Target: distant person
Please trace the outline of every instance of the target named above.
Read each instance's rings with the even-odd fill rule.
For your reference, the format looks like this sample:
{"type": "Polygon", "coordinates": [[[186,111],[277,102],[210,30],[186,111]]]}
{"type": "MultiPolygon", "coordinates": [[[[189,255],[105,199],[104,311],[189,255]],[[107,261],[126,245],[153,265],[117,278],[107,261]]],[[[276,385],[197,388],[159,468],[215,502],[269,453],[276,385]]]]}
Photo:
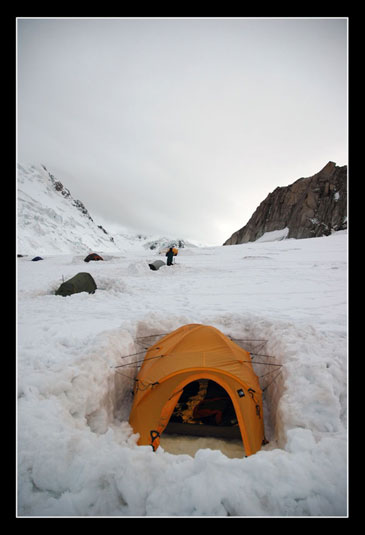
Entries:
{"type": "Polygon", "coordinates": [[[167,265],[169,266],[173,264],[173,258],[174,254],[173,249],[171,246],[170,248],[166,254],[167,260],[167,265]]]}

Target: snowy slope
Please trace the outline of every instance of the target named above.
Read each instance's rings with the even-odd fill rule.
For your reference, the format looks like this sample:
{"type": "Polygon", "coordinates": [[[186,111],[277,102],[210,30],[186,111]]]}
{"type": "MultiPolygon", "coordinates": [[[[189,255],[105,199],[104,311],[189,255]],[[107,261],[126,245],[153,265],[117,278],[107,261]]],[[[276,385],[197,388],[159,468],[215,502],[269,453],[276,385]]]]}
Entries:
{"type": "Polygon", "coordinates": [[[17,221],[18,249],[18,254],[40,255],[66,253],[87,253],[95,250],[101,252],[121,252],[120,248],[115,244],[111,235],[104,232],[92,219],[80,201],[74,199],[67,189],[57,190],[55,186],[56,179],[43,167],[28,167],[18,164],[17,183],[18,187],[17,206],[18,217],[17,221]]]}
{"type": "Polygon", "coordinates": [[[18,163],[17,174],[17,222],[18,254],[35,256],[40,255],[71,253],[87,254],[91,252],[108,253],[119,253],[141,248],[150,249],[161,249],[171,242],[181,242],[187,245],[194,245],[181,239],[174,240],[170,238],[141,234],[134,235],[126,228],[114,223],[106,230],[104,225],[97,224],[86,209],[82,202],[73,198],[69,190],[43,166],[26,166],[18,163]]]}
{"type": "MultiPolygon", "coordinates": [[[[347,516],[347,233],[343,232],[328,237],[300,240],[267,237],[260,242],[224,247],[180,249],[175,265],[151,272],[147,264],[156,258],[157,251],[132,248],[126,253],[113,253],[108,261],[85,264],[79,254],[56,254],[36,263],[27,258],[18,258],[18,515],[23,516],[289,516],[347,516]],[[254,455],[246,458],[240,444],[162,438],[160,448],[154,453],[150,447],[139,447],[128,423],[133,382],[144,348],[141,337],[167,333],[184,324],[194,322],[208,324],[237,339],[266,339],[260,348],[245,343],[248,349],[272,356],[272,360],[263,358],[254,365],[265,391],[264,402],[265,430],[269,443],[254,455]],[[92,295],[82,293],[67,297],[55,296],[54,292],[61,282],[81,271],[91,272],[99,289],[92,295]],[[283,365],[276,379],[268,362],[283,365]],[[130,366],[115,368],[122,363],[130,366]]],[[[47,237],[39,236],[39,248],[47,237]]]]}

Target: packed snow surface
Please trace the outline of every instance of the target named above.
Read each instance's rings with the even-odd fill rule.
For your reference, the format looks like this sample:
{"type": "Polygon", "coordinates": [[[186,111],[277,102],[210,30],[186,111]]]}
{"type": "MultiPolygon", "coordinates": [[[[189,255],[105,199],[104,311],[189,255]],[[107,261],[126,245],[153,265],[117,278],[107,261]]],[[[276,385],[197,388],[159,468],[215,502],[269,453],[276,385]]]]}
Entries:
{"type": "Polygon", "coordinates": [[[161,256],[138,245],[121,253],[99,250],[105,261],[84,263],[84,254],[57,254],[43,256],[43,261],[31,262],[39,251],[18,259],[18,326],[17,349],[18,400],[17,445],[18,465],[17,504],[18,516],[108,516],[128,517],[151,516],[347,516],[347,233],[341,232],[327,237],[301,240],[283,239],[222,247],[181,248],[174,264],[152,272],[147,265],[161,256]],[[241,443],[198,438],[182,439],[162,436],[161,445],[155,453],[150,446],[140,446],[128,422],[132,399],[133,382],[147,346],[159,337],[187,323],[200,323],[214,326],[257,354],[253,361],[264,392],[265,433],[269,443],[253,456],[245,457],[241,443]],[[98,288],[94,294],[81,293],[66,297],[53,295],[61,282],[85,270],[93,276],[98,288]]]}

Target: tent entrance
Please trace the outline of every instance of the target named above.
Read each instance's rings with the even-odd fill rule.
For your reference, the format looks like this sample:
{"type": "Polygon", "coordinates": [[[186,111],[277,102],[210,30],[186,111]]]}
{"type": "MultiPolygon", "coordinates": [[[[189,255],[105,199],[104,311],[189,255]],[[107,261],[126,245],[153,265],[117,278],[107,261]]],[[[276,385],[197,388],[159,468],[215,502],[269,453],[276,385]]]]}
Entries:
{"type": "Polygon", "coordinates": [[[214,381],[206,379],[200,379],[190,383],[185,386],[177,404],[163,433],[172,434],[177,434],[199,436],[208,436],[222,438],[241,438],[241,433],[239,428],[235,411],[230,397],[224,388],[214,381]]]}

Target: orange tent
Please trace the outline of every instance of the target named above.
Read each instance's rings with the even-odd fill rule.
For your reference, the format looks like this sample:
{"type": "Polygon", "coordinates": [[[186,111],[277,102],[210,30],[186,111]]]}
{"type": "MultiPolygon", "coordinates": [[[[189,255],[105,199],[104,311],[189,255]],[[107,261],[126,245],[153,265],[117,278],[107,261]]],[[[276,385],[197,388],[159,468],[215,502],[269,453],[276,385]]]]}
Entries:
{"type": "Polygon", "coordinates": [[[159,445],[159,438],[166,427],[185,386],[197,380],[204,379],[215,382],[226,391],[233,405],[246,454],[247,456],[255,453],[261,448],[264,438],[262,394],[258,378],[253,369],[250,354],[233,342],[215,327],[198,324],[187,324],[165,336],[148,349],[136,379],[134,398],[129,421],[135,433],[139,433],[138,445],[151,445],[155,451],[159,445]]]}

